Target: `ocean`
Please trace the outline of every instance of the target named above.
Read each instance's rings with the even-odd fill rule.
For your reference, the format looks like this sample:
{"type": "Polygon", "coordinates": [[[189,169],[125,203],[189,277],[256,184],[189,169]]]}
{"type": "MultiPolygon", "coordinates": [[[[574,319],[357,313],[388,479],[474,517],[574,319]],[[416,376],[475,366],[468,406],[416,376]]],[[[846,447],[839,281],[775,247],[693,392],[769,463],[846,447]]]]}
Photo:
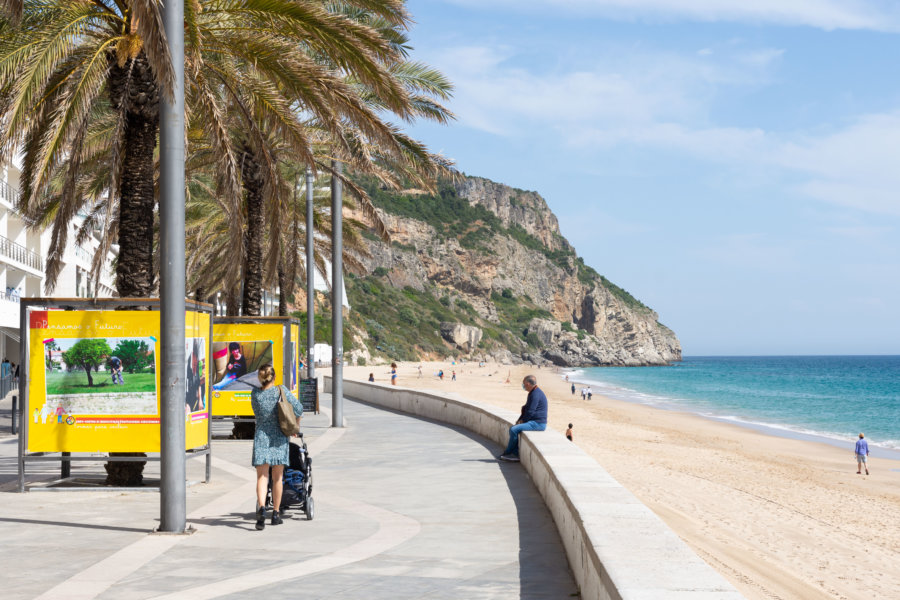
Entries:
{"type": "Polygon", "coordinates": [[[827,442],[850,448],[860,432],[864,432],[874,454],[900,459],[900,356],[770,356],[766,357],[687,357],[680,363],[665,367],[594,367],[569,371],[569,380],[590,385],[596,393],[617,399],[666,409],[679,410],[762,430],[776,435],[827,442]]]}

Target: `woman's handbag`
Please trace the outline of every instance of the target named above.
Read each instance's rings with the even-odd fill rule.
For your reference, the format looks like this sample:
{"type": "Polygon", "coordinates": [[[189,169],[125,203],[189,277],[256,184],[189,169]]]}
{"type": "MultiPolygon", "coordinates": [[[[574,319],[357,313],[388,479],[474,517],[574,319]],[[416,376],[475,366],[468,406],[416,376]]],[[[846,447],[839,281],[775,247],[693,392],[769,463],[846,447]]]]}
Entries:
{"type": "Polygon", "coordinates": [[[286,398],[283,386],[279,386],[280,399],[276,404],[276,416],[277,414],[280,429],[285,436],[290,437],[297,434],[300,430],[297,418],[291,405],[286,398]]]}

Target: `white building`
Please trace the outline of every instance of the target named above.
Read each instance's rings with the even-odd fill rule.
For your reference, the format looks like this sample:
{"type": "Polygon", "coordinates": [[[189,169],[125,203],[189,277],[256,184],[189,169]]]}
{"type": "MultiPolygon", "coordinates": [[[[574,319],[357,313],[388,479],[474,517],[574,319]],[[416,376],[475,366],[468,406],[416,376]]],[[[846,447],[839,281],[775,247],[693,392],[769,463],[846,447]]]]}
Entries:
{"type": "MultiPolygon", "coordinates": [[[[27,230],[24,221],[14,208],[18,197],[20,170],[16,165],[0,166],[0,360],[5,357],[15,363],[19,363],[20,298],[45,296],[44,289],[46,260],[52,233],[50,228],[42,232],[27,230]]],[[[114,295],[114,274],[110,268],[116,254],[115,248],[109,253],[99,282],[94,282],[90,275],[92,260],[100,242],[94,235],[82,247],[75,244],[78,229],[84,217],[78,215],[70,225],[67,243],[63,256],[63,265],[52,296],[66,298],[83,297],[109,297],[114,295]]]]}

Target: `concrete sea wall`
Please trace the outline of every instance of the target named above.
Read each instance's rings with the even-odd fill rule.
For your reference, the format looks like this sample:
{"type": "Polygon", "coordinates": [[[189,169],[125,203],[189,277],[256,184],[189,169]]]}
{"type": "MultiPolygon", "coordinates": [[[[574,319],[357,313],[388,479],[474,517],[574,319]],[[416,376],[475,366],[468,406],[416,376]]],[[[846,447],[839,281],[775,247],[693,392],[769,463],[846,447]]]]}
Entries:
{"type": "MultiPolygon", "coordinates": [[[[615,480],[593,459],[558,432],[549,429],[544,432],[528,432],[520,436],[520,464],[527,470],[553,517],[583,599],[598,600],[736,600],[742,597],[733,586],[701,559],[660,519],[615,480]]],[[[503,446],[507,443],[508,429],[518,416],[508,411],[447,395],[434,394],[371,383],[343,381],[344,396],[372,404],[464,428],[503,446]]],[[[325,391],[331,392],[331,377],[325,377],[325,391]]]]}

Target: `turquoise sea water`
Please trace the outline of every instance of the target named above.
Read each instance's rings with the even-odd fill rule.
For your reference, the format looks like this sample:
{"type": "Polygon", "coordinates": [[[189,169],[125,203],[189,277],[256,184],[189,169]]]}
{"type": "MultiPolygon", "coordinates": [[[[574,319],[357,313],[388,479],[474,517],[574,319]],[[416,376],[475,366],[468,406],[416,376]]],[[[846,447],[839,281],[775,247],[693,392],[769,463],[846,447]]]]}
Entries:
{"type": "Polygon", "coordinates": [[[683,362],[667,367],[609,368],[584,368],[569,374],[571,380],[590,384],[596,393],[618,399],[660,407],[687,411],[791,436],[811,435],[833,441],[851,442],[863,431],[872,446],[895,450],[900,449],[900,356],[789,356],[785,357],[687,357],[683,362]]]}

